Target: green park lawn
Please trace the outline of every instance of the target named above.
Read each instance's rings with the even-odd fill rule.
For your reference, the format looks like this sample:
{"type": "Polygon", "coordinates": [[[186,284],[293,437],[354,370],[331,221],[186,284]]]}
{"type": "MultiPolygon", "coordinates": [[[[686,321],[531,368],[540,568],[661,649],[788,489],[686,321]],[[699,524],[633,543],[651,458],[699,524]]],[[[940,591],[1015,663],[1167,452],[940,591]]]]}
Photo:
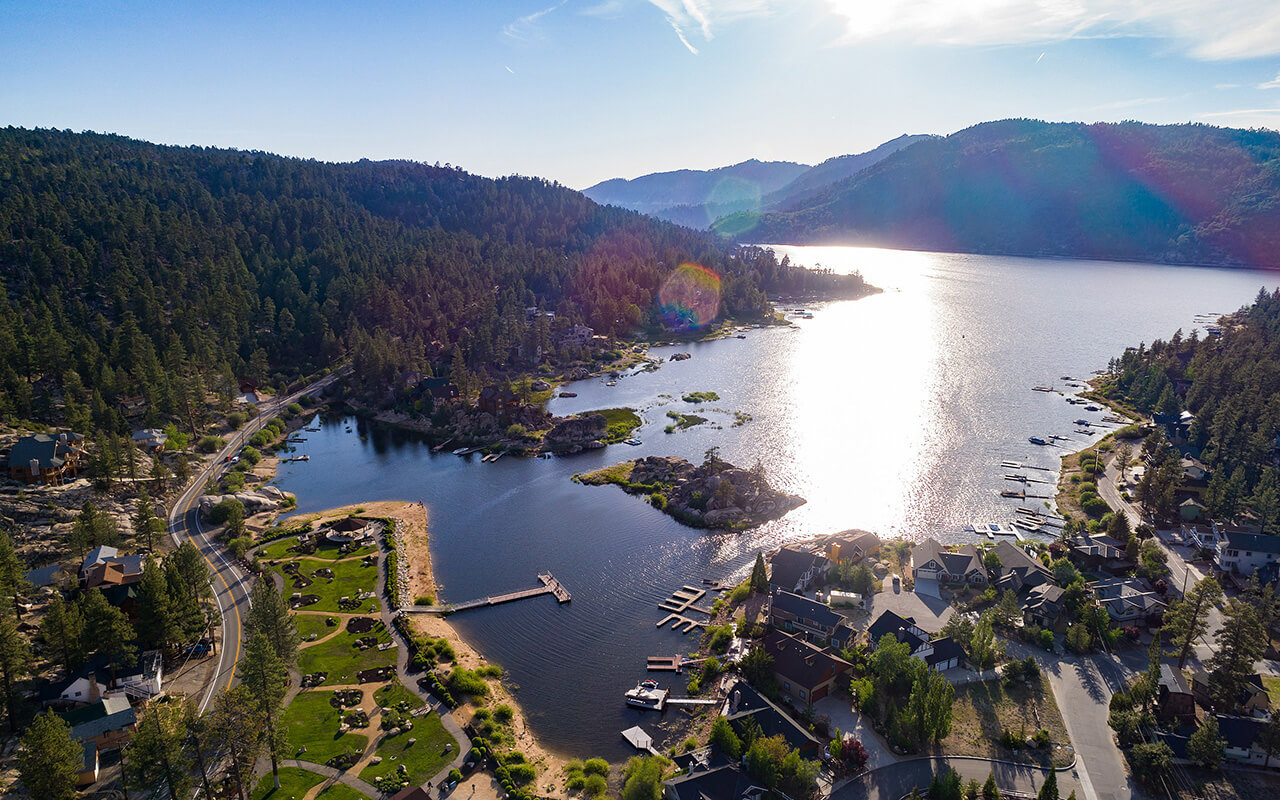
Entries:
{"type": "Polygon", "coordinates": [[[379,628],[364,634],[352,634],[345,631],[345,622],[343,631],[330,639],[299,650],[298,667],[302,674],[321,672],[327,673],[326,684],[331,686],[357,683],[357,672],[381,666],[394,666],[396,662],[396,648],[380,651],[375,648],[359,651],[354,646],[356,640],[369,636],[376,636],[379,643],[390,641],[390,633],[384,628],[379,628]]]}
{"type": "Polygon", "coordinates": [[[292,536],[274,541],[262,547],[258,552],[259,557],[264,560],[288,560],[302,558],[309,558],[329,561],[363,556],[376,552],[376,547],[368,544],[348,553],[340,553],[340,545],[324,541],[318,543],[316,551],[310,554],[302,555],[289,551],[297,542],[297,536],[292,536]]]}
{"type": "Polygon", "coordinates": [[[252,794],[253,800],[302,800],[310,789],[325,780],[323,776],[303,769],[288,767],[279,768],[280,789],[276,791],[272,774],[269,770],[259,781],[252,794]]]}
{"type": "Polygon", "coordinates": [[[300,760],[321,764],[325,764],[328,760],[349,750],[363,751],[369,741],[365,735],[354,733],[337,734],[341,712],[329,703],[334,692],[324,691],[304,691],[299,693],[284,711],[283,719],[291,752],[300,760]],[[304,746],[306,751],[297,756],[304,746]]]}
{"type": "Polygon", "coordinates": [[[455,740],[444,728],[437,714],[433,713],[414,719],[413,730],[382,740],[375,753],[383,758],[380,764],[367,766],[360,774],[360,778],[376,786],[375,778],[394,773],[400,764],[405,764],[410,785],[420,785],[434,776],[457,755],[455,740]],[[453,744],[454,748],[446,752],[446,746],[453,744]],[[416,740],[411,746],[408,742],[411,738],[416,740]]]}
{"type": "Polygon", "coordinates": [[[318,602],[304,607],[304,610],[353,613],[370,613],[379,610],[379,604],[376,598],[363,601],[358,609],[341,609],[337,601],[343,596],[354,598],[362,591],[373,591],[376,587],[378,572],[376,563],[365,568],[359,560],[351,561],[327,562],[307,557],[295,559],[299,564],[302,574],[314,579],[310,585],[294,589],[292,578],[284,573],[279,564],[272,568],[285,578],[284,596],[287,600],[295,592],[305,595],[313,594],[321,598],[318,602]],[[314,572],[322,568],[331,569],[334,575],[332,579],[312,576],[314,572]]]}
{"type": "Polygon", "coordinates": [[[397,681],[376,690],[374,694],[375,701],[381,708],[398,708],[403,711],[413,710],[422,707],[425,703],[420,697],[407,689],[397,681]],[[402,709],[400,704],[407,704],[402,709]]]}
{"type": "Polygon", "coordinates": [[[304,642],[308,641],[308,637],[314,634],[317,640],[341,629],[341,624],[334,626],[330,626],[325,623],[327,615],[307,614],[294,614],[293,616],[298,633],[304,642]]]}
{"type": "Polygon", "coordinates": [[[370,800],[366,795],[342,783],[335,783],[323,791],[317,796],[319,800],[370,800]]]}

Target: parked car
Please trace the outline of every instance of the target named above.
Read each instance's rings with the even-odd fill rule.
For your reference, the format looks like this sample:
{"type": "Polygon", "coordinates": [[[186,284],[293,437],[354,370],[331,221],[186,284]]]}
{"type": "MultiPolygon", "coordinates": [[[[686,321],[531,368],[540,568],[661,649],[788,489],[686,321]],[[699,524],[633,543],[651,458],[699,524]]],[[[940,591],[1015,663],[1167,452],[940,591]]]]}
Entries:
{"type": "Polygon", "coordinates": [[[895,593],[900,593],[901,589],[901,581],[899,576],[895,574],[892,577],[892,588],[895,593]]]}

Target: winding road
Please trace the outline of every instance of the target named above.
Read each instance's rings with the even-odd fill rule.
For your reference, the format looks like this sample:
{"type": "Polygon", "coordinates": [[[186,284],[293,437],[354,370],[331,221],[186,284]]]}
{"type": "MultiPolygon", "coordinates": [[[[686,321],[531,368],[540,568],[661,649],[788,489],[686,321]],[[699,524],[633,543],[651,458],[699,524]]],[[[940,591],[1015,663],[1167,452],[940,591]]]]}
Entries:
{"type": "Polygon", "coordinates": [[[317,393],[350,372],[349,366],[343,366],[298,391],[259,405],[256,416],[240,430],[231,435],[226,444],[191,480],[173,504],[168,516],[169,533],[175,547],[187,540],[197,547],[209,567],[214,598],[221,617],[221,641],[216,669],[208,679],[199,700],[199,711],[203,713],[217,692],[231,685],[240,656],[243,617],[248,611],[251,582],[244,571],[229,557],[225,549],[201,523],[196,503],[207,482],[221,475],[229,466],[228,459],[239,451],[246,441],[286,407],[304,396],[317,393]]]}

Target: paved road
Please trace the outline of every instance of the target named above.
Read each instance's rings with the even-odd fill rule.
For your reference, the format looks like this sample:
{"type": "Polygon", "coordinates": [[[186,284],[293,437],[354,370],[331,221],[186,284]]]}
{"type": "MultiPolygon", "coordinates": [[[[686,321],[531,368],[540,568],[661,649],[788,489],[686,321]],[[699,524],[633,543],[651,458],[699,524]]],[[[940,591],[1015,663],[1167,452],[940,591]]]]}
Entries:
{"type": "MultiPolygon", "coordinates": [[[[948,767],[957,770],[964,782],[973,779],[983,782],[993,772],[1000,790],[1011,790],[1031,795],[1035,794],[1043,784],[1048,771],[1031,765],[996,762],[975,758],[927,757],[901,762],[871,771],[843,785],[832,793],[831,800],[898,800],[915,788],[926,789],[936,773],[948,767]]],[[[1074,790],[1080,798],[1081,784],[1070,770],[1059,770],[1057,777],[1061,797],[1066,797],[1074,790]]]]}
{"type": "Polygon", "coordinates": [[[249,437],[287,406],[303,396],[318,392],[346,374],[350,368],[343,367],[299,391],[260,405],[253,420],[231,436],[224,447],[191,481],[174,503],[168,517],[169,532],[175,546],[186,540],[191,541],[200,551],[211,571],[213,593],[221,618],[221,644],[216,671],[211,675],[199,703],[199,711],[203,713],[217,692],[231,685],[240,655],[242,619],[248,609],[251,582],[229,557],[221,544],[209,537],[199,518],[195,503],[206,483],[226,470],[228,457],[238,452],[249,437]]]}

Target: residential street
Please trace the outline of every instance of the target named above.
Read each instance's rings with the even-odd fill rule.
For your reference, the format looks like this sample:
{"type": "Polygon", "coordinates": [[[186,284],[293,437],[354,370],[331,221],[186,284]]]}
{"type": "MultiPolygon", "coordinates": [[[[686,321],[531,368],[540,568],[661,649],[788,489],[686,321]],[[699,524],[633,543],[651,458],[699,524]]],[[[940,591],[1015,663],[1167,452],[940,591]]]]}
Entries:
{"type": "MultiPolygon", "coordinates": [[[[887,767],[872,770],[846,784],[832,793],[831,800],[899,800],[914,788],[926,789],[934,774],[944,768],[949,767],[959,772],[963,781],[974,779],[982,783],[993,771],[999,787],[1031,795],[1035,794],[1043,784],[1047,772],[1039,767],[971,758],[924,757],[901,762],[887,767]]],[[[1061,797],[1066,797],[1074,790],[1080,799],[1082,786],[1072,772],[1064,770],[1058,772],[1057,778],[1061,797]]]]}

